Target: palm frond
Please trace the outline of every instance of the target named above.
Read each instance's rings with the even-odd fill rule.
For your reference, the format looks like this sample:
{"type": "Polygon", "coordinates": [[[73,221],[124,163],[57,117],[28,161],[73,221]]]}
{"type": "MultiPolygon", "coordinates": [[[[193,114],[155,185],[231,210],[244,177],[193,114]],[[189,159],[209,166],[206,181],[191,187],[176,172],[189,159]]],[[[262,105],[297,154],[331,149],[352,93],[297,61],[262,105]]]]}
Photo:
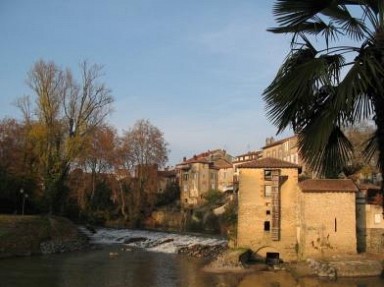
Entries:
{"type": "Polygon", "coordinates": [[[356,40],[362,40],[365,36],[364,32],[369,33],[369,30],[363,21],[357,18],[353,17],[345,5],[341,5],[335,1],[320,13],[327,16],[332,19],[341,26],[341,30],[345,31],[346,35],[348,35],[351,39],[356,40]]]}
{"type": "Polygon", "coordinates": [[[334,82],[338,82],[341,67],[345,59],[341,56],[324,56],[317,58],[306,58],[304,61],[297,65],[296,53],[290,58],[287,61],[271,84],[264,92],[264,99],[266,103],[267,114],[269,118],[278,128],[278,133],[291,125],[295,131],[301,130],[313,117],[317,117],[317,112],[327,101],[330,94],[334,94],[333,87],[334,82]],[[290,62],[295,58],[294,63],[290,62]]]}
{"type": "Polygon", "coordinates": [[[341,29],[346,32],[347,35],[353,40],[359,41],[365,38],[365,33],[370,34],[370,33],[369,29],[365,26],[364,22],[356,18],[351,17],[348,21],[343,21],[339,23],[342,24],[341,29]]]}
{"type": "Polygon", "coordinates": [[[310,126],[299,135],[299,148],[305,162],[315,171],[327,177],[338,174],[351,158],[353,153],[353,146],[344,134],[339,126],[331,125],[331,118],[328,124],[324,130],[324,120],[321,125],[317,122],[310,126]]]}
{"type": "Polygon", "coordinates": [[[321,33],[331,35],[329,36],[335,37],[339,34],[341,33],[338,29],[331,24],[327,24],[321,19],[317,17],[316,17],[315,21],[306,21],[296,25],[276,27],[267,29],[267,31],[272,32],[277,34],[280,33],[307,33],[313,35],[317,35],[321,33]]]}
{"type": "MultiPolygon", "coordinates": [[[[374,158],[377,154],[378,148],[379,148],[377,134],[377,130],[367,141],[365,144],[365,148],[363,151],[363,155],[364,155],[366,160],[369,161],[374,158]]],[[[380,169],[380,163],[378,160],[377,165],[380,169]]]]}
{"type": "Polygon", "coordinates": [[[310,19],[323,10],[333,1],[331,0],[325,0],[321,1],[311,0],[277,0],[274,6],[273,10],[276,20],[280,26],[293,26],[298,25],[310,19]]]}

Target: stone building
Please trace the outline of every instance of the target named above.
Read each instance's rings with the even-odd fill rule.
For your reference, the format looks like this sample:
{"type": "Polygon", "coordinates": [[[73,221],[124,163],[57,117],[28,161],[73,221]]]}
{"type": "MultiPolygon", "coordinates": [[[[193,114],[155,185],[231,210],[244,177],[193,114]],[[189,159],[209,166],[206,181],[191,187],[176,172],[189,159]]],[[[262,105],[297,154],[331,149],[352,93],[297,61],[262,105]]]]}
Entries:
{"type": "Polygon", "coordinates": [[[239,166],[246,163],[262,158],[262,151],[251,151],[244,154],[241,154],[237,156],[235,156],[232,162],[233,166],[233,178],[234,190],[238,190],[239,175],[239,171],[238,166],[239,166]]]}
{"type": "Polygon", "coordinates": [[[257,257],[268,258],[279,258],[285,261],[300,260],[309,257],[319,257],[334,254],[356,253],[356,223],[355,200],[356,187],[351,180],[309,180],[298,183],[300,165],[272,158],[264,158],[240,165],[238,201],[238,227],[237,246],[251,249],[257,257]]]}
{"type": "Polygon", "coordinates": [[[298,147],[298,135],[294,135],[283,139],[276,140],[272,137],[266,139],[266,144],[262,148],[262,157],[265,158],[270,157],[278,159],[296,164],[301,167],[301,176],[311,178],[315,178],[316,174],[313,172],[311,170],[303,160],[298,147]]]}
{"type": "Polygon", "coordinates": [[[297,242],[298,212],[299,198],[297,185],[299,171],[300,167],[296,164],[272,158],[263,158],[239,166],[238,217],[238,227],[237,246],[249,248],[258,256],[263,257],[279,257],[285,260],[294,260],[298,258],[295,249],[297,242]]]}
{"type": "Polygon", "coordinates": [[[180,196],[181,206],[184,208],[192,208],[201,205],[204,201],[204,194],[211,190],[215,190],[224,191],[233,185],[233,171],[231,163],[232,157],[225,152],[227,151],[218,149],[218,150],[209,151],[196,155],[189,159],[184,158],[183,162],[179,163],[176,167],[178,174],[180,190],[180,196]]]}
{"type": "Polygon", "coordinates": [[[299,258],[330,256],[340,254],[357,254],[356,220],[356,194],[358,189],[351,179],[309,179],[299,183],[299,211],[299,227],[298,232],[299,246],[299,258]]]}
{"type": "Polygon", "coordinates": [[[298,137],[295,135],[290,137],[275,141],[273,137],[266,139],[266,145],[262,149],[262,157],[265,158],[271,157],[300,165],[302,164],[300,157],[297,143],[298,137]]]}
{"type": "Polygon", "coordinates": [[[215,167],[219,168],[218,169],[218,174],[217,178],[218,182],[217,186],[217,190],[223,192],[231,192],[233,191],[233,187],[234,169],[232,163],[227,160],[222,158],[214,162],[215,167]]]}

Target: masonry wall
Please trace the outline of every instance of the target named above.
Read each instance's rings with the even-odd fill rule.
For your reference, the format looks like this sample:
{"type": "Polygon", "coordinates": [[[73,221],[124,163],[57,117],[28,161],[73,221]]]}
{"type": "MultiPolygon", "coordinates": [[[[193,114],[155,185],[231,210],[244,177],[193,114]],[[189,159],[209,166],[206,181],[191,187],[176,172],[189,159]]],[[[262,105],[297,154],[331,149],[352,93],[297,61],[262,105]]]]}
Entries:
{"type": "Polygon", "coordinates": [[[239,206],[238,213],[238,235],[237,242],[239,247],[244,247],[252,249],[257,256],[265,257],[267,252],[278,252],[282,260],[287,261],[297,260],[296,248],[298,239],[297,237],[298,217],[298,192],[297,187],[298,177],[298,173],[297,169],[280,169],[280,175],[287,178],[280,188],[281,211],[280,216],[280,240],[276,241],[271,239],[271,231],[264,231],[264,222],[268,221],[272,221],[271,215],[266,214],[268,210],[271,211],[271,198],[264,197],[264,169],[258,169],[242,168],[239,175],[240,179],[238,202],[239,206]]]}
{"type": "Polygon", "coordinates": [[[359,216],[358,227],[357,231],[358,239],[358,247],[359,251],[364,252],[375,254],[382,254],[384,251],[384,223],[382,211],[382,207],[376,205],[366,204],[365,201],[358,201],[357,208],[359,216]]]}
{"type": "Polygon", "coordinates": [[[357,250],[356,225],[355,192],[333,192],[300,192],[300,217],[301,221],[300,232],[300,236],[299,255],[301,259],[312,257],[318,257],[335,255],[340,254],[355,254],[357,250]]]}
{"type": "Polygon", "coordinates": [[[219,191],[223,191],[229,186],[233,186],[233,179],[234,171],[232,167],[230,168],[223,168],[218,171],[218,187],[217,187],[219,191]]]}

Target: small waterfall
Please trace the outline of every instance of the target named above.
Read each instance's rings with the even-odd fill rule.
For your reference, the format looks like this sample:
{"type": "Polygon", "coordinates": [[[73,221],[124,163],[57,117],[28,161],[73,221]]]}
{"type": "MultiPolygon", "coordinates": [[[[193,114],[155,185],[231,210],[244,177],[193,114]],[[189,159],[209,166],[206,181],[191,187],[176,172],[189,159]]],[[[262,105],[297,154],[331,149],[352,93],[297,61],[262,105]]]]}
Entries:
{"type": "Polygon", "coordinates": [[[80,227],[81,231],[86,234],[90,238],[90,242],[96,244],[123,244],[126,246],[142,248],[152,251],[167,253],[177,253],[180,248],[194,246],[194,245],[211,246],[227,246],[227,241],[223,239],[212,237],[208,237],[204,235],[200,236],[194,235],[152,231],[125,229],[118,229],[98,228],[91,232],[84,227],[80,227]]]}

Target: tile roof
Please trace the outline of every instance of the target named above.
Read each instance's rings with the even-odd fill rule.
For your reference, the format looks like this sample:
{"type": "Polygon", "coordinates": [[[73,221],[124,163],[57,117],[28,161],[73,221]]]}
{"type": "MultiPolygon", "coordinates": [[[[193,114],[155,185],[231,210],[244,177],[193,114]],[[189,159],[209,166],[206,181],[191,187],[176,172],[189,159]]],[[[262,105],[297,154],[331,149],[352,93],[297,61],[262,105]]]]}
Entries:
{"type": "Polygon", "coordinates": [[[272,158],[266,157],[268,158],[264,158],[255,160],[239,165],[238,168],[295,168],[299,169],[300,167],[299,165],[289,162],[274,158],[272,158]]]}
{"type": "Polygon", "coordinates": [[[214,164],[217,168],[221,169],[226,168],[231,168],[234,166],[231,163],[224,159],[218,159],[218,160],[214,162],[214,164]]]}
{"type": "Polygon", "coordinates": [[[358,190],[357,186],[356,186],[352,180],[348,179],[309,179],[303,181],[299,183],[299,186],[303,192],[327,192],[331,191],[338,192],[336,191],[353,192],[357,192],[358,190]]]}

